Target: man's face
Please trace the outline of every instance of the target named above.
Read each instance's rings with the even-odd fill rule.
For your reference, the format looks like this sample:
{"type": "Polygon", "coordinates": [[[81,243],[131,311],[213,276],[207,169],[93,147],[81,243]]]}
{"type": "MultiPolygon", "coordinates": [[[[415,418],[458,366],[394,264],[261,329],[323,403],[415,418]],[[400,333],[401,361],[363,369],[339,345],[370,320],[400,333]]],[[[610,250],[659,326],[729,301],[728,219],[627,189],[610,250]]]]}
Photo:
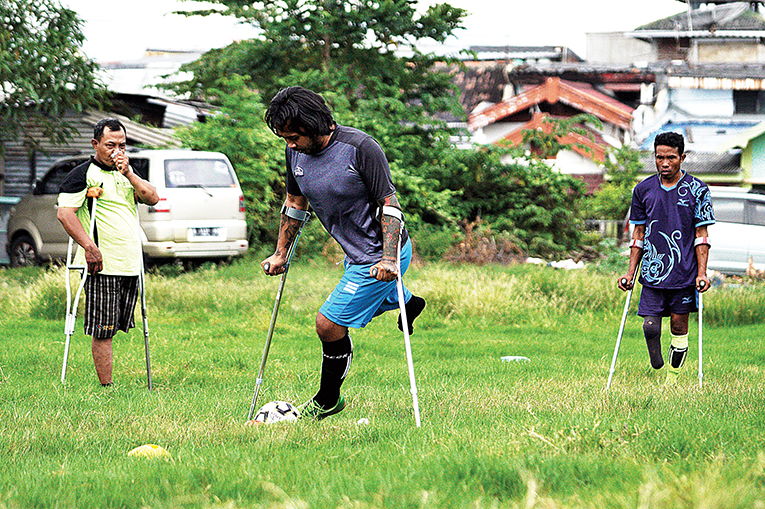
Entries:
{"type": "Polygon", "coordinates": [[[289,148],[301,153],[310,155],[315,154],[322,150],[326,144],[325,140],[320,136],[310,136],[290,131],[277,130],[277,135],[285,140],[289,148]]]}
{"type": "Polygon", "coordinates": [[[662,180],[662,181],[671,182],[675,180],[680,170],[681,164],[685,158],[685,154],[680,155],[678,148],[661,145],[657,145],[655,152],[655,159],[657,170],[662,180]]]}
{"type": "Polygon", "coordinates": [[[93,139],[92,144],[96,153],[95,158],[97,161],[110,167],[114,167],[114,162],[112,158],[112,154],[123,153],[126,148],[126,138],[125,131],[121,129],[112,132],[109,127],[105,127],[102,136],[100,140],[93,139]]]}

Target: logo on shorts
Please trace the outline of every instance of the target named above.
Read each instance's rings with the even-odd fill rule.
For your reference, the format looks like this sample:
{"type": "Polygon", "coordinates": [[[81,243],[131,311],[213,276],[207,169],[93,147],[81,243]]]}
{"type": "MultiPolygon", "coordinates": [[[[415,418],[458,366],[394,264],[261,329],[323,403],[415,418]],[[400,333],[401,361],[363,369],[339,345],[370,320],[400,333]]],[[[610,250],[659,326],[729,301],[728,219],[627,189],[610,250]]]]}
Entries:
{"type": "Polygon", "coordinates": [[[113,325],[103,325],[99,324],[95,326],[96,329],[100,331],[109,331],[114,329],[116,327],[113,325]]]}
{"type": "Polygon", "coordinates": [[[355,283],[348,282],[343,289],[343,291],[348,293],[355,294],[359,287],[359,285],[355,283]]]}
{"type": "Polygon", "coordinates": [[[682,303],[684,304],[688,304],[692,303],[693,299],[691,296],[687,296],[682,298],[682,303]]]}
{"type": "Polygon", "coordinates": [[[294,169],[294,175],[297,176],[302,176],[304,175],[304,171],[302,167],[300,166],[296,166],[294,169]]]}

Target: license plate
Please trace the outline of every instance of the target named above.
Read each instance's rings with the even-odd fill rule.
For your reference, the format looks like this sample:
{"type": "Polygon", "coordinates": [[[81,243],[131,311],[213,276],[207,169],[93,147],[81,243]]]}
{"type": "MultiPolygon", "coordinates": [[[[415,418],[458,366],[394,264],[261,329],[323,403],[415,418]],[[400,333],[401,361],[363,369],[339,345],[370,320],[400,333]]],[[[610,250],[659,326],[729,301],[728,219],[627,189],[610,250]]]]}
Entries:
{"type": "Polygon", "coordinates": [[[218,227],[196,227],[188,229],[188,241],[224,241],[226,237],[226,232],[224,228],[218,227]]]}

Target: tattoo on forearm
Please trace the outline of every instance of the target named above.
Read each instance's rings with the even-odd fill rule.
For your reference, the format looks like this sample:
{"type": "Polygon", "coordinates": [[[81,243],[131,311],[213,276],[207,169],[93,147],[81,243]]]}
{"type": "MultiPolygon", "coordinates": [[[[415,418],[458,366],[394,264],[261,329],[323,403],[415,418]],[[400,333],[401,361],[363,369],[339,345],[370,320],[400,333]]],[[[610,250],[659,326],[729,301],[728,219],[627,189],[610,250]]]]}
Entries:
{"type": "Polygon", "coordinates": [[[276,254],[285,255],[288,251],[296,236],[300,226],[300,221],[290,218],[285,215],[282,215],[280,223],[280,239],[286,241],[282,247],[280,242],[277,243],[277,247],[276,254]],[[284,252],[280,249],[283,248],[284,252]]]}
{"type": "Polygon", "coordinates": [[[381,220],[383,239],[383,260],[390,260],[395,262],[397,258],[398,241],[400,233],[400,221],[396,218],[389,216],[383,215],[381,220]]]}

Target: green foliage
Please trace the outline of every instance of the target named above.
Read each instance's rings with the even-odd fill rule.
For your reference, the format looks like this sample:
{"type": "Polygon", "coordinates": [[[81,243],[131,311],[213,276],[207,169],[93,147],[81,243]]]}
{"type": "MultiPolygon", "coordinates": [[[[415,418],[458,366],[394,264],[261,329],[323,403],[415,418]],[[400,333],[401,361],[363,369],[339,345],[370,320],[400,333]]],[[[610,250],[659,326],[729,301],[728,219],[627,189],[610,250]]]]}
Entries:
{"type": "Polygon", "coordinates": [[[585,203],[586,209],[585,213],[588,217],[600,219],[624,219],[630,206],[632,191],[642,167],[640,160],[639,151],[623,146],[617,150],[613,150],[607,155],[605,163],[607,181],[595,195],[585,203]]]}
{"type": "Polygon", "coordinates": [[[197,123],[179,130],[178,135],[184,145],[197,150],[207,150],[221,152],[228,156],[237,172],[245,197],[246,209],[251,241],[268,239],[276,228],[280,203],[284,196],[283,170],[284,166],[284,145],[268,128],[263,119],[264,108],[258,95],[245,87],[241,77],[234,75],[227,78],[220,78],[216,88],[208,90],[209,94],[218,98],[221,104],[220,113],[208,118],[205,123],[197,123]]]}
{"type": "Polygon", "coordinates": [[[66,109],[80,111],[98,105],[103,97],[104,87],[95,77],[97,65],[80,53],[83,41],[82,22],[74,11],[61,6],[57,0],[0,0],[0,94],[0,140],[16,140],[20,138],[26,143],[40,150],[40,134],[58,143],[66,142],[76,131],[62,120],[66,109]]]}
{"type": "Polygon", "coordinates": [[[557,155],[561,150],[573,146],[589,151],[591,150],[587,145],[580,143],[564,143],[561,139],[573,133],[592,140],[592,132],[586,128],[586,124],[591,124],[598,129],[602,129],[602,124],[598,118],[590,114],[584,113],[565,118],[546,116],[542,120],[543,129],[527,129],[522,132],[523,138],[523,144],[530,146],[532,155],[540,159],[548,159],[557,155]]]}
{"type": "Polygon", "coordinates": [[[459,190],[459,194],[455,193],[449,203],[450,208],[455,216],[470,221],[480,217],[482,221],[489,223],[494,231],[508,233],[524,251],[531,255],[559,258],[579,246],[581,239],[578,216],[578,203],[583,195],[583,184],[575,178],[557,172],[538,159],[527,159],[519,152],[493,148],[485,148],[472,151],[452,151],[443,166],[432,168],[428,174],[440,185],[437,189],[459,190]],[[514,162],[502,164],[502,156],[511,158],[514,162]]]}

